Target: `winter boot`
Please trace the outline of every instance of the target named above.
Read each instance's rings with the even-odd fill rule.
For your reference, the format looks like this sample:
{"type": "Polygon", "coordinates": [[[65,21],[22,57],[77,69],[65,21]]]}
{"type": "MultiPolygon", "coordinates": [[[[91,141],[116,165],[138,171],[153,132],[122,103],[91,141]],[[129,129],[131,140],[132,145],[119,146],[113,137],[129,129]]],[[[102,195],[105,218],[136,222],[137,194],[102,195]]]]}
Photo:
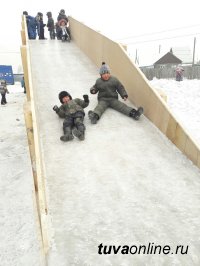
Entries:
{"type": "Polygon", "coordinates": [[[88,113],[89,118],[92,124],[96,124],[99,119],[99,116],[97,114],[90,110],[88,113]]]}
{"type": "Polygon", "coordinates": [[[64,135],[60,137],[60,141],[61,140],[65,142],[68,141],[73,140],[74,136],[73,138],[71,127],[65,127],[64,129],[63,127],[64,135]]]}
{"type": "Polygon", "coordinates": [[[73,134],[78,138],[81,140],[84,140],[85,138],[85,126],[82,124],[78,124],[80,125],[76,125],[76,126],[73,130],[73,134]]]}
{"type": "Polygon", "coordinates": [[[139,107],[138,110],[132,109],[129,115],[131,117],[136,120],[139,120],[140,117],[143,113],[143,108],[141,107],[139,107]]]}

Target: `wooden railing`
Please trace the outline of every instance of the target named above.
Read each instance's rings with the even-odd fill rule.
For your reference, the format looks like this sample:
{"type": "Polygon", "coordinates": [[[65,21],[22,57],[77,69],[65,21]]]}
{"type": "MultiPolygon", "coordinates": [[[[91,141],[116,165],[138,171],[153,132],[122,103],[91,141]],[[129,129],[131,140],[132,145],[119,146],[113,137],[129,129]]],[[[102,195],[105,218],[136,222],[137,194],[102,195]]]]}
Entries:
{"type": "Polygon", "coordinates": [[[24,105],[24,112],[26,128],[29,147],[30,155],[32,166],[32,170],[34,182],[34,195],[36,210],[36,220],[38,221],[39,229],[39,237],[41,245],[41,257],[44,265],[46,265],[46,257],[49,247],[48,224],[48,210],[47,206],[45,185],[43,160],[42,156],[39,135],[39,131],[37,119],[37,109],[35,104],[33,87],[31,71],[31,67],[28,42],[27,28],[25,18],[23,15],[22,20],[22,24],[21,37],[22,39],[21,54],[24,76],[25,83],[26,87],[26,92],[27,100],[24,105]]]}

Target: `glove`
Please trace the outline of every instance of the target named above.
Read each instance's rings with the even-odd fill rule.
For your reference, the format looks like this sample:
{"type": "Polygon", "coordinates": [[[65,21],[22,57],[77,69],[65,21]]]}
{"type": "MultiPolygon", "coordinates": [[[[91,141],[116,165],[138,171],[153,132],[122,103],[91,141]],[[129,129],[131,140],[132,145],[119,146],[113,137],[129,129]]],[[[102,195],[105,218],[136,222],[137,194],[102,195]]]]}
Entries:
{"type": "Polygon", "coordinates": [[[56,104],[53,108],[53,110],[57,113],[59,110],[58,106],[56,104]]]}
{"type": "Polygon", "coordinates": [[[92,94],[96,94],[95,90],[93,89],[91,89],[90,92],[92,94]]]}
{"type": "Polygon", "coordinates": [[[88,95],[83,95],[84,100],[85,102],[89,102],[89,98],[88,95]]]}

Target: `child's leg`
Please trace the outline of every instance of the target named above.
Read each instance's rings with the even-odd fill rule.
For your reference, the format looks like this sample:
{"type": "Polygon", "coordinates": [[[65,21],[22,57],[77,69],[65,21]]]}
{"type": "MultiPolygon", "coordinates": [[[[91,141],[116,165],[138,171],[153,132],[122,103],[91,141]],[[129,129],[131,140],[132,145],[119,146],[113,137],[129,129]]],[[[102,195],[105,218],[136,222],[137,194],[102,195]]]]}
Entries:
{"type": "Polygon", "coordinates": [[[64,135],[60,137],[60,140],[65,141],[69,141],[73,139],[74,138],[72,134],[72,133],[73,118],[72,117],[69,117],[65,118],[65,119],[63,123],[63,129],[64,135]]]}
{"type": "Polygon", "coordinates": [[[125,103],[121,102],[116,99],[110,102],[110,107],[111,107],[116,110],[122,113],[135,119],[135,120],[139,120],[139,118],[143,113],[143,108],[141,107],[138,108],[138,110],[135,109],[126,105],[125,103]]]}
{"type": "Polygon", "coordinates": [[[1,104],[6,104],[7,103],[6,98],[6,94],[2,93],[1,96],[2,94],[1,104]]]}
{"type": "Polygon", "coordinates": [[[109,102],[100,100],[99,102],[98,100],[98,104],[95,108],[94,111],[91,111],[91,110],[88,112],[89,118],[90,119],[92,124],[96,124],[97,122],[100,118],[104,112],[108,107],[109,106],[109,102]]]}
{"type": "Polygon", "coordinates": [[[98,100],[98,105],[95,107],[94,112],[95,113],[99,116],[100,119],[101,116],[105,111],[108,107],[109,106],[109,102],[100,100],[99,102],[98,100]]]}
{"type": "Polygon", "coordinates": [[[66,29],[68,34],[71,40],[71,33],[69,28],[67,27],[66,29]]]}
{"type": "Polygon", "coordinates": [[[50,39],[55,39],[55,31],[54,30],[50,30],[49,34],[50,32],[50,39]]]}
{"type": "Polygon", "coordinates": [[[73,132],[73,134],[81,140],[84,140],[85,138],[85,127],[83,123],[84,117],[82,116],[83,117],[78,117],[74,119],[74,127],[75,125],[73,132]]]}
{"type": "Polygon", "coordinates": [[[116,99],[114,99],[110,101],[110,107],[111,107],[116,110],[128,116],[129,116],[130,113],[133,108],[128,106],[124,103],[116,99]]]}

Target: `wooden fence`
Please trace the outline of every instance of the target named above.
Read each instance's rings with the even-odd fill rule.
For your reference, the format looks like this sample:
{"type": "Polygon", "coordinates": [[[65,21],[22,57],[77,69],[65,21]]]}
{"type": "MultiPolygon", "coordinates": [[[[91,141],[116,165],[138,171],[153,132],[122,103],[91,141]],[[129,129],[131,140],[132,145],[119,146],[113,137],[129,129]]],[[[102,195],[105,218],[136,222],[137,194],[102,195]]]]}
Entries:
{"type": "MultiPolygon", "coordinates": [[[[141,70],[144,74],[148,80],[152,80],[155,77],[159,79],[175,79],[175,68],[164,67],[162,68],[141,67],[140,67],[141,70]]],[[[200,79],[200,67],[199,65],[196,65],[192,66],[184,66],[184,76],[182,77],[189,79],[200,79]]]]}

